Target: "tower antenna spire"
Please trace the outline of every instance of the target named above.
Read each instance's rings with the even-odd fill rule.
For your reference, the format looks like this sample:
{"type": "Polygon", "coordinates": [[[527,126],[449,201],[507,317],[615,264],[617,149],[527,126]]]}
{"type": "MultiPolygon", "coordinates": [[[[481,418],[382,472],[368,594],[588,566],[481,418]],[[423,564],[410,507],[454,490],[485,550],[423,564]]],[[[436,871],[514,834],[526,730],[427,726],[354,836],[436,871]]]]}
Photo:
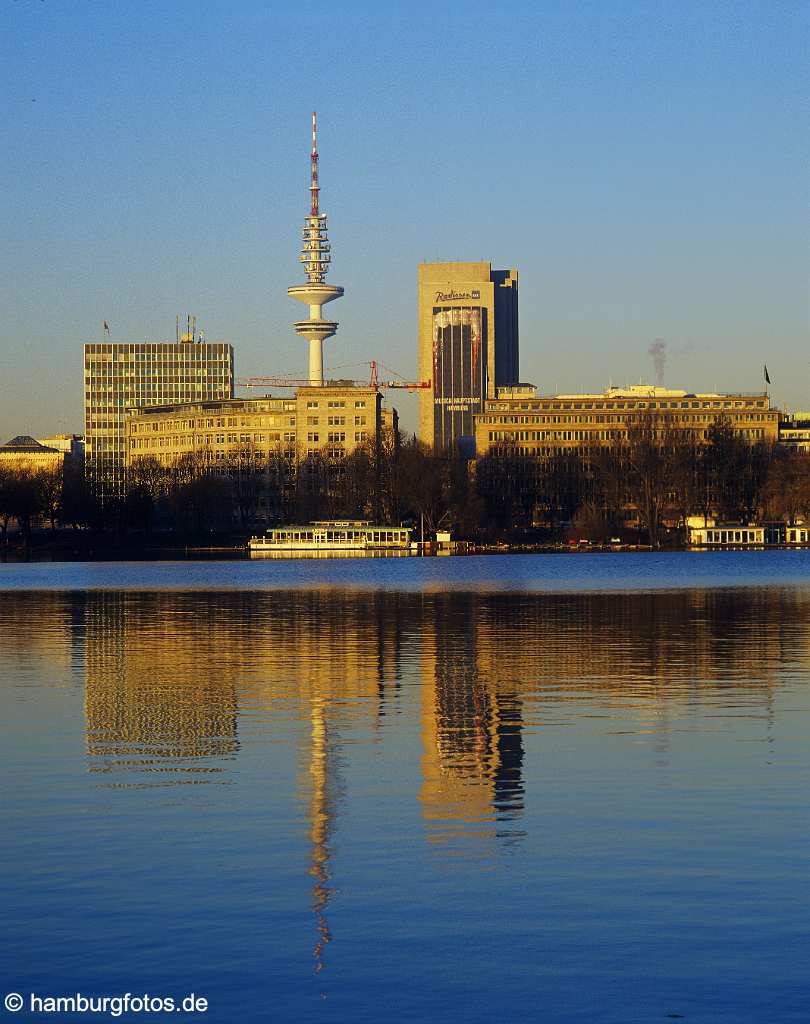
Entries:
{"type": "Polygon", "coordinates": [[[314,217],[319,216],[319,193],[318,170],[318,157],[316,133],[316,112],[312,111],[312,139],[311,162],[311,182],[310,186],[311,198],[311,202],[310,215],[314,217]]]}

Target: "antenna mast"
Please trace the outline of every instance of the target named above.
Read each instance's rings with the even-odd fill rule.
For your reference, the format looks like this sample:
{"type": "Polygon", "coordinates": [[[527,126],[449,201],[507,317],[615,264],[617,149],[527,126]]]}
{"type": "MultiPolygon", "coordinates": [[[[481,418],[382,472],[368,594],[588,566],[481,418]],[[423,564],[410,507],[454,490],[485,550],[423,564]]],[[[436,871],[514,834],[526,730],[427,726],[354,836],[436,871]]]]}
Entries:
{"type": "Polygon", "coordinates": [[[319,193],[318,170],[318,156],[316,136],[316,112],[312,111],[312,139],[311,162],[311,182],[310,186],[311,198],[311,203],[310,216],[317,217],[319,214],[319,193]]]}

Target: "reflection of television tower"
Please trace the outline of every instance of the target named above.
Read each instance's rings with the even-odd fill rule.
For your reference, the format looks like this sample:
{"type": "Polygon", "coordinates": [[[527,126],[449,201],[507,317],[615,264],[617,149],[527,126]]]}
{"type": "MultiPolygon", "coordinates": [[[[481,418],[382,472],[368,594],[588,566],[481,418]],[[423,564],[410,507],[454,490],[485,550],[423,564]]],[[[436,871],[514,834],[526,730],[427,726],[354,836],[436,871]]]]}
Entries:
{"type": "Polygon", "coordinates": [[[313,111],[312,119],[311,183],[310,187],[311,199],[310,213],[305,219],[303,234],[303,244],[300,260],[304,265],[308,283],[288,288],[288,295],[309,305],[309,318],[295,323],[295,332],[309,341],[309,384],[317,386],[323,385],[323,363],[322,342],[336,333],[338,323],[322,319],[322,305],[342,296],[344,288],[324,283],[331,259],[326,214],[319,211],[318,155],[316,140],[316,115],[313,111]]]}

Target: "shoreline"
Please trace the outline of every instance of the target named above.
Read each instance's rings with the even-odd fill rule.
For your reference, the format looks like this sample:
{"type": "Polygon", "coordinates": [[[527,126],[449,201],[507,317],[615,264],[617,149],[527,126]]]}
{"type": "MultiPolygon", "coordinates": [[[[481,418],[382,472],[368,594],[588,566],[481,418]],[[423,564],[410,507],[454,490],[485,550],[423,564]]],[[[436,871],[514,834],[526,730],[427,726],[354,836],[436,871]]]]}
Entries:
{"type": "Polygon", "coordinates": [[[282,552],[251,555],[245,544],[190,544],[154,545],[105,544],[71,545],[62,543],[38,544],[0,549],[0,564],[106,562],[215,561],[308,561],[325,559],[436,558],[478,556],[553,554],[560,555],[648,553],[684,553],[810,550],[810,543],[774,545],[731,545],[707,547],[690,547],[683,545],[668,545],[657,549],[648,544],[581,544],[558,543],[536,544],[478,544],[460,542],[448,548],[438,548],[427,545],[424,551],[398,552],[362,551],[282,552]]]}

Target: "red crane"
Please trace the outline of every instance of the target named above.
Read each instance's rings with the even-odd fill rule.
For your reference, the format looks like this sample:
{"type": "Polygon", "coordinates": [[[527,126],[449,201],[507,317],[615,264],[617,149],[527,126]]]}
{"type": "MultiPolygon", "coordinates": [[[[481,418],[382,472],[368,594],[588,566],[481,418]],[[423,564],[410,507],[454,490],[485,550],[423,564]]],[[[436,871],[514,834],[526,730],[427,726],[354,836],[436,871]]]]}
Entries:
{"type": "MultiPolygon", "coordinates": [[[[356,380],[344,382],[351,386],[360,387],[367,387],[377,390],[381,388],[414,390],[427,389],[431,388],[431,381],[407,381],[400,378],[386,381],[380,381],[378,371],[378,364],[376,359],[367,364],[370,368],[370,378],[368,382],[356,380]]],[[[236,383],[240,386],[249,387],[265,387],[269,386],[284,387],[305,387],[310,385],[310,380],[306,378],[297,378],[284,375],[276,376],[256,376],[238,379],[236,383]]],[[[396,372],[389,369],[390,374],[396,372]]]]}

